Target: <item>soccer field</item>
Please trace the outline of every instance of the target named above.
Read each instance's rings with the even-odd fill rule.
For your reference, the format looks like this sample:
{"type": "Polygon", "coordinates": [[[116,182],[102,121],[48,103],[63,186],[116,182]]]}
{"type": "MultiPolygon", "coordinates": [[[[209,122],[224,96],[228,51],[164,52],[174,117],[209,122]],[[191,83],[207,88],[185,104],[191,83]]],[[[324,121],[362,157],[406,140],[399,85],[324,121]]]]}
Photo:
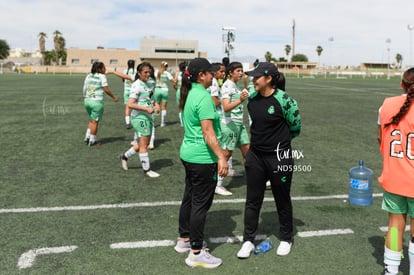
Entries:
{"type": "MultiPolygon", "coordinates": [[[[99,127],[98,138],[103,144],[99,147],[86,147],[83,142],[88,119],[84,109],[82,95],[83,75],[0,75],[0,123],[1,127],[0,152],[0,274],[187,274],[212,272],[219,274],[380,274],[383,269],[384,228],[387,224],[387,214],[381,210],[381,190],[376,179],[381,171],[381,159],[376,138],[378,108],[385,97],[400,94],[399,79],[316,79],[287,78],[287,93],[298,101],[303,126],[301,135],[292,142],[298,156],[295,164],[302,169],[294,174],[292,189],[294,213],[295,241],[291,254],[286,257],[277,257],[274,249],[263,255],[240,260],[236,257],[243,228],[245,178],[226,178],[224,184],[234,194],[230,197],[216,197],[207,219],[205,235],[213,254],[223,259],[223,265],[213,271],[190,269],[184,262],[186,255],[177,254],[173,249],[178,233],[178,212],[184,185],[184,173],[179,157],[182,129],[179,125],[174,93],[170,93],[166,127],[156,127],[155,149],[149,152],[151,168],[162,175],[157,179],[144,177],[137,156],[129,161],[130,170],[122,171],[118,156],[129,148],[133,132],[124,128],[123,102],[115,103],[106,96],[104,117],[99,127]],[[349,169],[357,165],[361,158],[374,172],[374,205],[365,207],[353,206],[347,202],[349,169]]],[[[262,209],[258,235],[259,239],[269,236],[277,246],[277,215],[269,191],[262,209]]],[[[122,83],[119,78],[108,76],[109,86],[116,95],[122,98],[122,83]]],[[[236,170],[243,170],[240,152],[234,152],[234,163],[236,170]]],[[[408,258],[406,254],[399,270],[408,275],[408,258]]]]}

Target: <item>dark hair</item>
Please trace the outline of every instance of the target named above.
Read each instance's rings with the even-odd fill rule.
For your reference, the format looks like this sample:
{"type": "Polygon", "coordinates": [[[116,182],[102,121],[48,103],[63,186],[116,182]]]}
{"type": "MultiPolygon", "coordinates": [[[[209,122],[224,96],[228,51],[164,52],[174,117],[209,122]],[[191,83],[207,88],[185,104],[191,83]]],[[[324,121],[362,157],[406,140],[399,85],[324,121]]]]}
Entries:
{"type": "Polygon", "coordinates": [[[401,107],[398,113],[392,117],[391,121],[385,124],[384,123],[384,127],[387,127],[392,124],[397,125],[404,116],[408,110],[414,97],[414,67],[413,67],[404,72],[403,77],[401,82],[404,89],[407,95],[404,103],[401,107]]]}
{"type": "Polygon", "coordinates": [[[213,68],[216,68],[216,71],[214,71],[214,73],[220,70],[220,67],[223,66],[224,66],[224,64],[219,62],[214,62],[216,63],[212,63],[213,68]]]}
{"type": "Polygon", "coordinates": [[[152,65],[148,62],[143,62],[141,63],[137,66],[137,71],[135,76],[135,80],[139,79],[139,77],[138,73],[142,71],[144,68],[145,67],[149,67],[152,72],[153,75],[153,69],[152,65]]]}
{"type": "Polygon", "coordinates": [[[186,68],[187,65],[186,62],[182,62],[180,63],[179,64],[179,71],[183,72],[186,68]]]}
{"type": "Polygon", "coordinates": [[[105,66],[103,62],[95,61],[92,65],[91,69],[91,73],[94,74],[99,73],[105,66]]]}
{"type": "Polygon", "coordinates": [[[259,64],[259,59],[256,59],[253,64],[254,68],[255,67],[259,64]]]}
{"type": "Polygon", "coordinates": [[[242,63],[238,62],[231,62],[226,68],[226,75],[228,76],[230,73],[239,68],[243,68],[243,67],[242,63]]]}
{"type": "Polygon", "coordinates": [[[279,72],[279,76],[276,76],[276,88],[281,90],[286,91],[286,86],[285,88],[286,80],[286,79],[283,73],[281,72],[279,72]]]}
{"type": "Polygon", "coordinates": [[[222,63],[227,69],[228,64],[229,66],[230,61],[228,57],[223,57],[222,59],[222,63]]]}
{"type": "Polygon", "coordinates": [[[133,70],[135,66],[135,61],[131,59],[129,60],[128,60],[127,64],[128,68],[126,74],[128,74],[128,73],[131,68],[133,70]]]}
{"type": "Polygon", "coordinates": [[[198,74],[203,71],[200,71],[191,75],[190,74],[188,70],[182,75],[182,83],[180,89],[180,93],[179,110],[183,110],[185,105],[186,100],[189,92],[191,90],[192,84],[193,83],[197,83],[198,79],[198,74]]]}

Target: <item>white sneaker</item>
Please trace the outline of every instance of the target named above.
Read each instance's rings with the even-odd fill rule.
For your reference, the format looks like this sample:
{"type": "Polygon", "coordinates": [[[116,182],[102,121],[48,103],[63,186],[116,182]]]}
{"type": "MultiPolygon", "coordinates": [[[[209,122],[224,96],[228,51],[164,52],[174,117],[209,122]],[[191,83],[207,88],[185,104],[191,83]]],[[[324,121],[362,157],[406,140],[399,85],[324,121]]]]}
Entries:
{"type": "Polygon", "coordinates": [[[276,254],[280,256],[285,256],[289,254],[291,250],[292,245],[293,244],[285,241],[281,241],[277,249],[276,254]]]}
{"type": "Polygon", "coordinates": [[[198,255],[194,254],[191,250],[185,261],[188,266],[193,267],[194,267],[215,268],[221,265],[223,261],[219,258],[213,256],[209,253],[208,249],[202,249],[198,255]]]}
{"type": "Polygon", "coordinates": [[[254,251],[255,247],[253,243],[249,241],[245,241],[242,246],[242,248],[238,251],[237,256],[238,258],[243,259],[249,258],[252,252],[254,251]]]}
{"type": "Polygon", "coordinates": [[[266,189],[269,189],[270,191],[271,187],[271,183],[269,179],[266,183],[266,189]]]}
{"type": "Polygon", "coordinates": [[[148,149],[154,149],[154,143],[152,142],[150,142],[148,146],[148,149]]]}
{"type": "Polygon", "coordinates": [[[160,176],[160,174],[158,174],[158,173],[151,170],[147,170],[149,171],[144,172],[144,175],[152,178],[155,178],[160,176]]]}
{"type": "MultiPolygon", "coordinates": [[[[179,238],[177,242],[175,247],[174,248],[176,252],[181,253],[189,252],[191,250],[191,246],[190,241],[184,241],[179,238]]],[[[207,248],[207,244],[204,240],[203,243],[203,249],[207,248]]]]}
{"type": "Polygon", "coordinates": [[[237,170],[231,169],[229,169],[227,175],[229,177],[241,177],[245,174],[235,171],[237,170]]]}
{"type": "Polygon", "coordinates": [[[167,124],[164,123],[160,124],[160,127],[165,127],[166,125],[167,124]]]}
{"type": "Polygon", "coordinates": [[[122,169],[126,171],[128,170],[128,166],[127,161],[128,160],[124,155],[123,153],[119,158],[120,158],[121,164],[122,169]]]}
{"type": "Polygon", "coordinates": [[[222,186],[216,186],[215,190],[215,194],[226,196],[229,196],[233,194],[224,187],[222,186]]]}

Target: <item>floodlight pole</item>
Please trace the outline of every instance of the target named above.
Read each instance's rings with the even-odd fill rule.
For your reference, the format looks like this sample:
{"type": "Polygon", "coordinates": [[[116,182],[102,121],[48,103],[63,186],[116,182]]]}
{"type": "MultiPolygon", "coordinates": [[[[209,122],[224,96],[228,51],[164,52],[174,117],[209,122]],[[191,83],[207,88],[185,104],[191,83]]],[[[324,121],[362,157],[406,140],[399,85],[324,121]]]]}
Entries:
{"type": "Polygon", "coordinates": [[[389,39],[386,39],[386,43],[388,44],[387,51],[387,78],[389,81],[390,77],[390,47],[391,39],[387,38],[389,39]]]}
{"type": "Polygon", "coordinates": [[[222,39],[225,44],[224,48],[224,52],[230,60],[230,54],[233,48],[232,44],[231,43],[235,41],[235,37],[234,32],[236,29],[235,27],[223,27],[222,30],[224,33],[222,39]]]}
{"type": "Polygon", "coordinates": [[[413,65],[412,60],[412,43],[413,45],[412,38],[412,31],[414,28],[414,26],[410,24],[407,27],[410,33],[410,64],[408,65],[412,66],[413,65]]]}

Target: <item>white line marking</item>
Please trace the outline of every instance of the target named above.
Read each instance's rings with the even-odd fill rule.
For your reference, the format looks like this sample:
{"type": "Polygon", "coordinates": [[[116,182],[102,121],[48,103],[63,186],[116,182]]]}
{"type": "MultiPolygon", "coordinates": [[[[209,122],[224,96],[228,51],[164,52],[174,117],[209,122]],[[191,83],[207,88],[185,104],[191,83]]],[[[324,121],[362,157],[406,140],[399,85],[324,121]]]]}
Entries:
{"type": "Polygon", "coordinates": [[[298,236],[301,237],[307,237],[324,236],[335,235],[348,234],[352,234],[354,233],[353,230],[349,229],[334,229],[330,230],[326,230],[310,231],[298,232],[298,236]]]}
{"type": "MultiPolygon", "coordinates": [[[[227,236],[223,237],[209,238],[209,242],[214,243],[238,243],[242,242],[243,238],[244,237],[240,235],[238,236],[227,236]]],[[[257,235],[255,239],[258,240],[263,240],[267,238],[267,236],[265,235],[257,235]]]]}
{"type": "Polygon", "coordinates": [[[175,245],[175,242],[170,240],[161,240],[159,241],[154,240],[150,241],[146,241],[128,242],[124,242],[111,244],[110,247],[112,249],[125,249],[140,248],[159,247],[171,246],[175,245]]]}
{"type": "MultiPolygon", "coordinates": [[[[68,211],[96,210],[103,209],[131,208],[145,207],[168,206],[179,206],[181,203],[181,201],[166,201],[162,202],[152,202],[132,203],[110,204],[99,205],[79,206],[46,207],[22,208],[0,209],[0,214],[15,213],[24,213],[45,212],[68,211]]],[[[293,197],[291,199],[295,201],[312,200],[337,199],[344,199],[348,198],[348,195],[342,195],[315,196],[293,197]]],[[[246,199],[225,199],[221,200],[214,200],[214,204],[240,203],[244,203],[246,199]]],[[[273,202],[273,198],[268,197],[263,200],[266,202],[273,202]]],[[[372,195],[375,197],[382,197],[382,193],[377,193],[372,195]]]]}
{"type": "Polygon", "coordinates": [[[36,256],[41,255],[51,254],[66,253],[74,251],[78,247],[76,246],[63,246],[61,247],[51,247],[41,248],[29,250],[23,253],[19,258],[17,266],[21,269],[29,268],[33,266],[36,256]]]}
{"type": "MultiPolygon", "coordinates": [[[[169,240],[152,240],[150,241],[124,242],[111,244],[110,247],[112,249],[130,249],[139,248],[162,247],[175,246],[175,241],[169,240]]],[[[347,234],[353,234],[354,232],[350,229],[333,229],[331,230],[307,231],[302,232],[298,232],[298,237],[306,237],[325,236],[347,234]]],[[[230,243],[239,243],[243,241],[243,236],[239,235],[240,236],[227,236],[221,237],[209,238],[209,242],[217,244],[230,243]]],[[[268,237],[265,235],[257,235],[255,240],[260,241],[265,239],[268,237]]]]}
{"type": "MultiPolygon", "coordinates": [[[[384,232],[388,232],[388,226],[382,226],[384,227],[379,227],[380,231],[384,232]]],[[[406,231],[410,231],[410,225],[406,225],[405,230],[406,231]]]]}

